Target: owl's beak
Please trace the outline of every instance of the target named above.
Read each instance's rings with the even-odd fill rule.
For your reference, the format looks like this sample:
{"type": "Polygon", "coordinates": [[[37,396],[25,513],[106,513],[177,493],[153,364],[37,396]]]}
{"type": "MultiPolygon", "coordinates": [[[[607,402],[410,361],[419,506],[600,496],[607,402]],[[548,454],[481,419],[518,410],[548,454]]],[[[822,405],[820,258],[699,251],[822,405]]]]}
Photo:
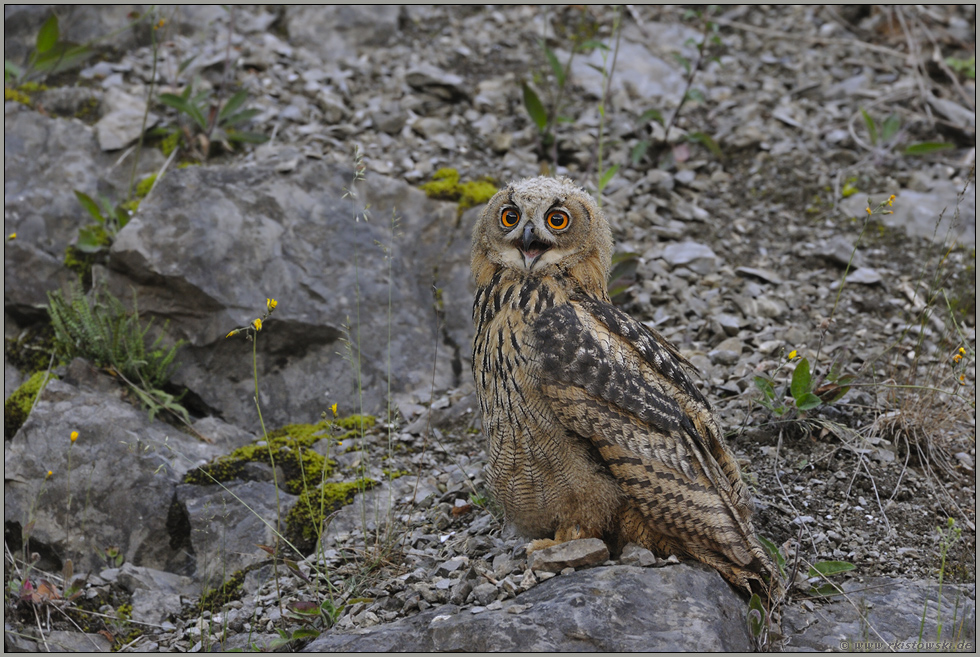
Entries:
{"type": "Polygon", "coordinates": [[[522,251],[527,252],[532,250],[532,245],[534,241],[534,229],[532,224],[528,223],[524,229],[522,243],[522,251]]]}
{"type": "Polygon", "coordinates": [[[550,245],[537,239],[534,233],[534,227],[529,223],[525,226],[519,247],[523,255],[526,268],[531,269],[539,257],[550,248],[550,245]]]}

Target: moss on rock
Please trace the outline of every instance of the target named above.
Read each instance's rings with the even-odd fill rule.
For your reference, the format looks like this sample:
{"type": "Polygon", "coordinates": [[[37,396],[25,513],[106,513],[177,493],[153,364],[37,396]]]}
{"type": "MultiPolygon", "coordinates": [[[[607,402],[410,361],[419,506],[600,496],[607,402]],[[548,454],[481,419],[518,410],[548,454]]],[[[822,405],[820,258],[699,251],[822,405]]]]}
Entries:
{"type": "Polygon", "coordinates": [[[268,433],[267,440],[255,441],[188,473],[184,479],[186,483],[202,485],[233,480],[241,477],[248,462],[261,462],[282,468],[285,481],[277,482],[288,492],[299,497],[286,518],[286,539],[302,552],[310,551],[315,545],[324,519],[336,509],[350,502],[355,493],[372,488],[378,482],[365,478],[350,482],[326,482],[332,474],[335,462],[313,450],[313,445],[324,439],[340,442],[354,438],[375,425],[376,421],[372,416],[354,415],[331,421],[324,421],[314,424],[292,424],[268,433]]]}
{"type": "Polygon", "coordinates": [[[43,371],[38,371],[16,389],[5,401],[4,408],[4,436],[5,440],[11,439],[25,422],[35,401],[48,381],[58,377],[43,371]]]}
{"type": "Polygon", "coordinates": [[[457,170],[452,168],[443,168],[434,173],[431,181],[419,187],[431,198],[458,202],[458,210],[460,214],[470,207],[486,203],[497,191],[496,186],[487,178],[475,181],[460,182],[460,176],[457,170]]]}

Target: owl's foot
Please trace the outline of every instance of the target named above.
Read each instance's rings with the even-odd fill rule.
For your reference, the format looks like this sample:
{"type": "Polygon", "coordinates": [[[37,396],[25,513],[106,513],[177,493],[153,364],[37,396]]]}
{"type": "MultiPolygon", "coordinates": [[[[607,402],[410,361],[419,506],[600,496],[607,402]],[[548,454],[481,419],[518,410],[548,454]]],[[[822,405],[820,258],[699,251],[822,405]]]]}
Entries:
{"type": "Polygon", "coordinates": [[[563,527],[558,529],[554,539],[541,539],[533,540],[525,546],[526,555],[530,555],[532,552],[550,547],[574,540],[593,537],[592,535],[584,531],[579,524],[569,527],[563,527]]]}
{"type": "Polygon", "coordinates": [[[530,555],[535,551],[547,548],[559,544],[559,542],[552,539],[538,539],[530,542],[525,546],[526,555],[530,555]]]}

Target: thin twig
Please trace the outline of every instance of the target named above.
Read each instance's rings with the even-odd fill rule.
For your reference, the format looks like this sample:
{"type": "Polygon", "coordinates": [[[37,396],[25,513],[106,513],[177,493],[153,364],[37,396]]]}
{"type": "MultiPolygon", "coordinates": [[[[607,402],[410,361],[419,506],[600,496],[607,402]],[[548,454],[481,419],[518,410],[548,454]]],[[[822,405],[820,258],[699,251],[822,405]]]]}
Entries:
{"type": "Polygon", "coordinates": [[[702,40],[698,48],[698,57],[687,78],[683,92],[677,107],[670,117],[666,126],[662,143],[665,148],[669,147],[669,134],[688,98],[689,91],[693,83],[693,81],[703,61],[703,53],[707,37],[708,29],[708,23],[706,20],[702,35],[702,40]]]}

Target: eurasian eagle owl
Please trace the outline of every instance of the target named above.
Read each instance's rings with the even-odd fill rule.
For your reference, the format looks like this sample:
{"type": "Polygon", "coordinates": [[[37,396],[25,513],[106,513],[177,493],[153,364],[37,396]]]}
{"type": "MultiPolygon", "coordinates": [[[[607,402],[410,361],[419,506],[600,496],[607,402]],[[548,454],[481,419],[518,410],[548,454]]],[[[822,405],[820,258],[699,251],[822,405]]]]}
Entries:
{"type": "Polygon", "coordinates": [[[671,343],[611,304],[605,284],[611,265],[612,239],[609,225],[593,199],[569,179],[538,177],[513,183],[492,197],[474,228],[471,265],[477,287],[473,310],[475,333],[472,364],[488,443],[487,484],[519,531],[533,540],[529,551],[577,538],[596,537],[606,540],[614,554],[631,540],[656,552],[690,556],[716,568],[727,580],[747,591],[764,591],[776,583],[773,564],[753,533],[750,502],[736,460],[724,442],[709,405],[684,370],[691,367],[671,343]]]}

